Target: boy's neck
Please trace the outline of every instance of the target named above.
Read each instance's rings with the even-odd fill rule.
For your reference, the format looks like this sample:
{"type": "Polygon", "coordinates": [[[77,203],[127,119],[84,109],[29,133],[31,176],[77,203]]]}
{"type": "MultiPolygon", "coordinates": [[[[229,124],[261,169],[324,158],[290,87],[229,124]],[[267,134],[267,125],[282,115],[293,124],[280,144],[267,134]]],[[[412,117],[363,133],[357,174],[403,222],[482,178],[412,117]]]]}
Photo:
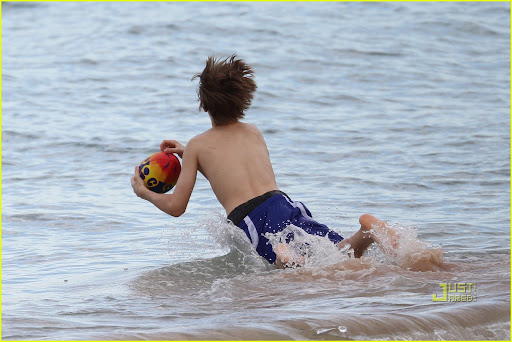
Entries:
{"type": "Polygon", "coordinates": [[[223,124],[219,124],[214,121],[213,117],[209,114],[209,115],[211,122],[212,128],[216,128],[224,126],[228,126],[234,124],[239,123],[239,121],[238,119],[234,121],[223,124]]]}

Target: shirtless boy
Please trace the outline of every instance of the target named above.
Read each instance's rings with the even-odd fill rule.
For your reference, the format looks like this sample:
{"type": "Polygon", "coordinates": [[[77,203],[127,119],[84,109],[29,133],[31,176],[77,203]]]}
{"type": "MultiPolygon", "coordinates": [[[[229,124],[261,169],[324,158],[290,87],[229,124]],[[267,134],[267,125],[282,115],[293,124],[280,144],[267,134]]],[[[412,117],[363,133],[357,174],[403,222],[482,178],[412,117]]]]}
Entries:
{"type": "Polygon", "coordinates": [[[222,60],[209,57],[202,73],[195,75],[193,79],[199,78],[198,95],[201,109],[208,113],[211,120],[212,128],[193,138],[185,146],[174,140],[164,140],[160,146],[161,151],[168,153],[176,153],[182,160],[182,169],[178,181],[172,194],[158,194],[147,189],[139,175],[138,167],[135,168],[135,174],[131,181],[134,192],[137,196],[150,202],[167,214],[178,217],[185,212],[196,181],[197,171],[201,172],[208,180],[218,200],[224,208],[231,222],[245,231],[249,240],[258,253],[271,263],[281,268],[287,265],[301,263],[301,260],[290,260],[290,254],[286,243],[277,244],[274,251],[264,233],[275,233],[281,231],[291,224],[301,228],[307,233],[326,236],[341,249],[349,243],[354,252],[354,257],[360,257],[372,242],[379,242],[375,232],[394,235],[390,228],[382,221],[368,214],[362,215],[359,219],[362,228],[349,238],[345,239],[334,231],[312,219],[311,214],[303,203],[293,201],[278,188],[266,144],[262,135],[256,126],[240,122],[251,103],[256,86],[252,68],[234,55],[222,60]]]}

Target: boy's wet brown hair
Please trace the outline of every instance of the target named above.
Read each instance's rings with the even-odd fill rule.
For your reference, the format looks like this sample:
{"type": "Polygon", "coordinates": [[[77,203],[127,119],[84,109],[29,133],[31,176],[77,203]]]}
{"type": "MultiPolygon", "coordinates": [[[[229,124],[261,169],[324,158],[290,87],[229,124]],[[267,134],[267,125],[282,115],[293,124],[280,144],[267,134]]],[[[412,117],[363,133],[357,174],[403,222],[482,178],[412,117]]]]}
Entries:
{"type": "Polygon", "coordinates": [[[199,78],[199,84],[197,89],[198,99],[200,103],[199,108],[209,113],[212,117],[215,124],[222,125],[232,123],[244,117],[244,111],[250,106],[253,96],[253,94],[257,87],[253,77],[253,69],[234,54],[226,59],[217,59],[212,56],[208,57],[205,68],[202,72],[193,76],[192,80],[199,78]]]}

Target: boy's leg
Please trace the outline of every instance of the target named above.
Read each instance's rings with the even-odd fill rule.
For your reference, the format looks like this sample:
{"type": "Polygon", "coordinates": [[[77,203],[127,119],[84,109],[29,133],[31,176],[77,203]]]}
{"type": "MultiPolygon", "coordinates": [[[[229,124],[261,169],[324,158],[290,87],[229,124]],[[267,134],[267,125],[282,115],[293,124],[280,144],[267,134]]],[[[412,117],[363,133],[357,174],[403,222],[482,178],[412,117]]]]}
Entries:
{"type": "Polygon", "coordinates": [[[281,243],[276,246],[275,250],[276,256],[276,260],[275,264],[278,269],[282,269],[286,267],[285,266],[290,260],[290,254],[288,245],[284,243],[281,243]]]}
{"type": "MultiPolygon", "coordinates": [[[[350,237],[339,242],[337,246],[340,250],[348,244],[349,244],[354,251],[354,255],[356,258],[360,258],[364,252],[373,242],[377,242],[384,253],[393,254],[393,249],[397,247],[397,237],[396,232],[383,221],[378,219],[373,216],[368,214],[365,214],[360,217],[359,221],[362,227],[355,234],[350,237]],[[381,242],[380,238],[384,237],[390,243],[384,246],[381,242]]],[[[276,259],[276,268],[283,268],[291,266],[299,266],[304,265],[306,259],[302,256],[294,256],[288,244],[284,243],[280,243],[275,247],[276,259]]]]}
{"type": "Polygon", "coordinates": [[[276,264],[275,262],[277,268],[282,269],[288,267],[296,267],[301,266],[305,264],[305,256],[299,256],[293,255],[289,245],[286,243],[280,243],[275,247],[276,259],[276,264]]]}
{"type": "Polygon", "coordinates": [[[349,244],[354,251],[354,256],[357,258],[361,257],[364,252],[373,242],[377,242],[381,248],[386,253],[390,253],[394,252],[390,248],[396,248],[397,244],[396,238],[397,238],[396,234],[385,222],[380,220],[369,214],[363,214],[359,220],[362,227],[355,234],[339,243],[338,246],[340,249],[349,244]],[[391,246],[383,246],[379,237],[385,237],[390,241],[391,246]]]}

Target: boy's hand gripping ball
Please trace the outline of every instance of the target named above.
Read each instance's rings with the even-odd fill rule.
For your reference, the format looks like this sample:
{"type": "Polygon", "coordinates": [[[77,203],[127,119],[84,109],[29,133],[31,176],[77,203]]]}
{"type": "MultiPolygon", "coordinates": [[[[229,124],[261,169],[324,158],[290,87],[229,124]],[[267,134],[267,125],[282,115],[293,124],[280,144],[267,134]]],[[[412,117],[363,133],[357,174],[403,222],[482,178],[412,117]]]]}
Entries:
{"type": "Polygon", "coordinates": [[[181,165],[177,157],[173,154],[167,154],[163,152],[159,152],[153,154],[144,160],[139,166],[139,172],[140,176],[144,181],[147,188],[157,193],[165,193],[172,189],[176,185],[181,169],[181,165]]]}

